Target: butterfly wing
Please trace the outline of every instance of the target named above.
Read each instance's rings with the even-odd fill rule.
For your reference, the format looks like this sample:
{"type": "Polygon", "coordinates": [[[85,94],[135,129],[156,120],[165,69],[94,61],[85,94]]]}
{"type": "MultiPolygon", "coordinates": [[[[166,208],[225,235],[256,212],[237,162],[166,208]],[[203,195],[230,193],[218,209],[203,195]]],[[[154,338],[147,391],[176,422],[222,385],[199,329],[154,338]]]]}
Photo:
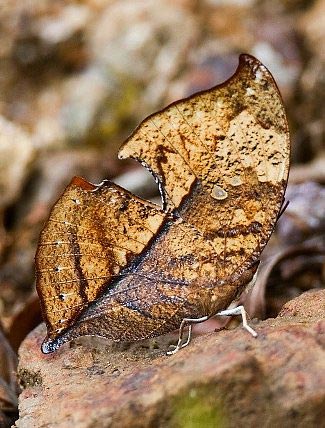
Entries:
{"type": "Polygon", "coordinates": [[[37,271],[37,286],[42,301],[49,334],[43,345],[43,352],[51,352],[67,340],[85,334],[98,334],[117,340],[133,340],[160,334],[174,329],[184,317],[210,314],[214,311],[227,306],[252,277],[261,253],[275,225],[283,200],[289,168],[289,134],[284,110],[279,92],[271,75],[261,63],[247,55],[242,55],[236,73],[224,84],[175,103],[144,120],[122,147],[120,153],[120,158],[133,157],[149,168],[157,180],[163,199],[165,211],[137,198],[112,183],[97,187],[79,179],[72,182],[53,209],[48,223],[43,231],[36,259],[37,271]]]}
{"type": "Polygon", "coordinates": [[[219,274],[225,278],[237,269],[251,266],[258,258],[272,232],[282,204],[288,175],[290,143],[287,121],[280,94],[270,72],[256,59],[248,55],[241,55],[237,71],[228,81],[211,89],[177,102],[144,120],[122,147],[119,153],[120,158],[132,157],[147,165],[159,182],[163,200],[168,209],[178,211],[182,218],[210,242],[218,258],[219,274]]]}
{"type": "Polygon", "coordinates": [[[48,338],[54,338],[63,330],[108,287],[111,282],[120,275],[124,268],[130,265],[136,256],[140,254],[157,232],[165,216],[158,206],[142,200],[116,185],[107,181],[98,186],[93,185],[75,176],[53,208],[48,221],[41,234],[36,259],[36,267],[37,289],[41,300],[44,318],[48,328],[48,338]]]}

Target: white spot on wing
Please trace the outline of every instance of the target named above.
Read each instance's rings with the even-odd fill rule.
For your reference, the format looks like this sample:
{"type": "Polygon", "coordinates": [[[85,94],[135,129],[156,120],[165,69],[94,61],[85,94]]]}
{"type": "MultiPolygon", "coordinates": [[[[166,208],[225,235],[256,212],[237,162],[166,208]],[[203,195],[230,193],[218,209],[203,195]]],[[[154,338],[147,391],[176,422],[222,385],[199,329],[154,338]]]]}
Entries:
{"type": "Polygon", "coordinates": [[[263,79],[263,71],[260,69],[259,68],[256,72],[255,77],[255,82],[260,83],[261,83],[261,82],[263,79]]]}
{"type": "Polygon", "coordinates": [[[228,193],[221,187],[219,185],[215,185],[211,193],[211,196],[215,199],[219,200],[223,200],[227,198],[228,197],[228,193]]]}

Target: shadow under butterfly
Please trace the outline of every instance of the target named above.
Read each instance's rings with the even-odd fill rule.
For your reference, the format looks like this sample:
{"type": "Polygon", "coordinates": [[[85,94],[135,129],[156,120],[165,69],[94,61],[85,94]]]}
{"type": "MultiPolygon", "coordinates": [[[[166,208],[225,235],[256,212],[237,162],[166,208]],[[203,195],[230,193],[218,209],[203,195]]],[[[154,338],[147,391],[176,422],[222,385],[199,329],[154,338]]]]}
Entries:
{"type": "Polygon", "coordinates": [[[82,335],[97,335],[117,341],[132,341],[161,335],[181,327],[178,344],[168,353],[174,353],[189,342],[192,323],[203,321],[217,314],[227,315],[242,314],[244,327],[255,336],[256,332],[248,326],[243,307],[227,310],[229,306],[254,279],[262,252],[274,228],[283,203],[289,168],[290,141],[286,117],[280,94],[270,72],[256,59],[248,55],[241,55],[236,73],[222,84],[174,103],[145,119],[120,148],[119,158],[135,158],[149,169],[158,183],[164,208],[137,197],[109,181],[94,185],[78,177],[73,178],[53,208],[40,237],[36,258],[37,288],[48,333],[41,348],[44,353],[53,352],[64,343],[82,335]],[[183,338],[184,326],[190,326],[187,340],[183,338]]]}

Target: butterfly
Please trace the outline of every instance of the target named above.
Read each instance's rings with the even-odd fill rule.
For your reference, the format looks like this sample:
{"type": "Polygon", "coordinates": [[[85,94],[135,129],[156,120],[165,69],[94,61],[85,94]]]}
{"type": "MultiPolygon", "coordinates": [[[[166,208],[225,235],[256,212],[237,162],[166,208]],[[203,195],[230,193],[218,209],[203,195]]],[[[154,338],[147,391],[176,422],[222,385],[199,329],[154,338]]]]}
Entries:
{"type": "Polygon", "coordinates": [[[190,341],[182,339],[184,327],[216,315],[242,314],[245,329],[256,335],[246,322],[244,308],[226,309],[254,279],[262,252],[274,228],[283,204],[289,168],[290,141],[287,121],[281,97],[271,73],[253,56],[242,54],[235,74],[224,83],[176,102],[145,119],[120,148],[119,158],[135,158],[150,171],[157,182],[162,200],[162,207],[137,197],[115,184],[106,180],[96,186],[79,177],[74,177],[53,208],[40,236],[36,257],[36,283],[47,331],[42,347],[44,353],[53,352],[66,342],[83,335],[98,335],[117,341],[133,341],[161,335],[181,327],[178,345],[169,353],[174,353],[190,341]]]}

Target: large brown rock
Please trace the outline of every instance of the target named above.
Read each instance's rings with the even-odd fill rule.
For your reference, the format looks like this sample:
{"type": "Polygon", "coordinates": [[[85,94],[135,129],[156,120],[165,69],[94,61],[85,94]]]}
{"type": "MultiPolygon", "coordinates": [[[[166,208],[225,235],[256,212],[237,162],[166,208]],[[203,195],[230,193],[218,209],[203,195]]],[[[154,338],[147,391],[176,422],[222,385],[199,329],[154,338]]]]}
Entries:
{"type": "Polygon", "coordinates": [[[21,428],[29,428],[37,426],[58,427],[184,427],[233,427],[237,426],[260,427],[320,427],[325,418],[325,290],[319,290],[306,293],[286,304],[277,318],[253,324],[259,335],[256,340],[240,327],[230,331],[212,332],[195,338],[190,345],[173,356],[165,356],[167,343],[174,339],[172,335],[157,339],[129,345],[112,343],[100,339],[76,341],[72,344],[65,345],[55,354],[43,355],[39,349],[45,333],[43,324],[34,330],[20,347],[19,375],[23,390],[20,396],[20,417],[15,426],[21,428]]]}

